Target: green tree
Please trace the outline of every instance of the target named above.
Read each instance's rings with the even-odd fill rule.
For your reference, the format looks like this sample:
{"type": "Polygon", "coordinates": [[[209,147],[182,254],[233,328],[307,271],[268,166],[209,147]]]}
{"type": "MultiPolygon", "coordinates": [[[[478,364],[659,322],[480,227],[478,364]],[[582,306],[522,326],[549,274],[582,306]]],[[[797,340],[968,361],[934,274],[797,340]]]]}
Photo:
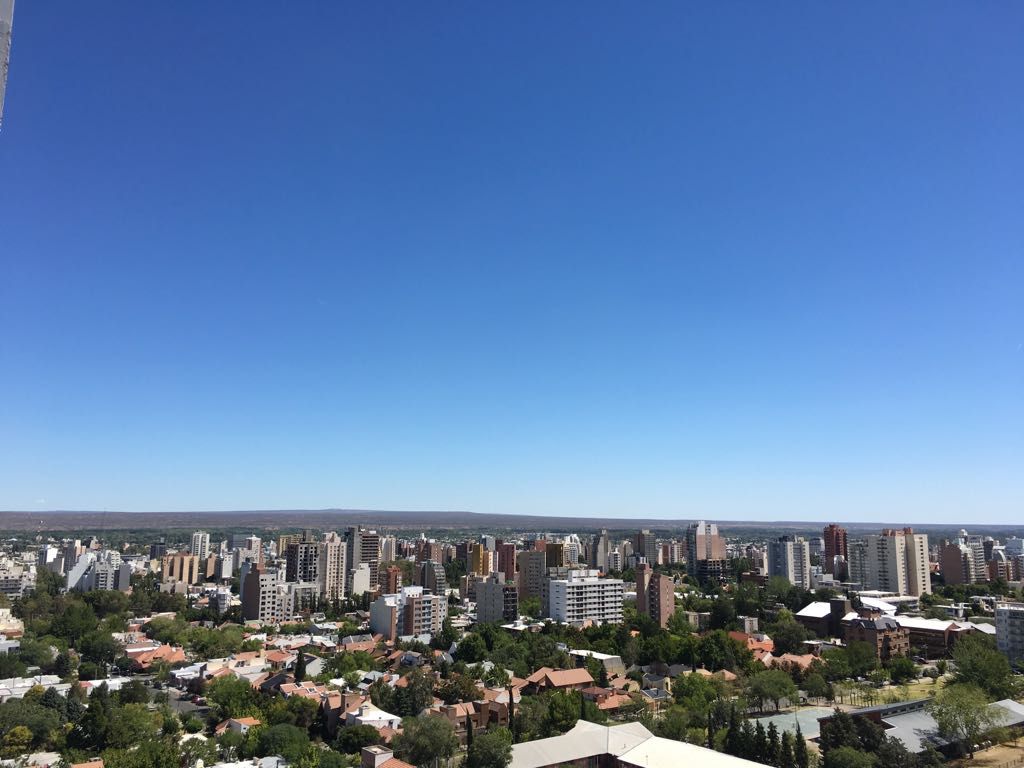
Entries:
{"type": "Polygon", "coordinates": [[[1011,698],[1015,688],[1010,665],[1007,657],[995,649],[992,639],[980,633],[973,633],[957,640],[953,650],[953,659],[956,665],[956,682],[974,685],[981,689],[993,699],[1011,698]]]}
{"type": "Polygon", "coordinates": [[[392,742],[395,753],[402,759],[417,766],[427,766],[436,760],[450,758],[458,748],[459,744],[452,724],[445,718],[432,716],[406,718],[403,722],[403,732],[395,737],[392,742]]]}
{"type": "Polygon", "coordinates": [[[454,656],[456,660],[463,661],[469,664],[479,663],[488,657],[488,649],[484,640],[477,634],[467,634],[462,638],[457,647],[454,656]]]}
{"type": "Polygon", "coordinates": [[[842,746],[830,751],[826,753],[823,765],[826,768],[871,768],[876,764],[873,756],[856,748],[848,746],[842,746]]]}
{"type": "Polygon", "coordinates": [[[470,675],[453,674],[438,686],[437,694],[445,703],[450,705],[455,703],[473,701],[480,697],[480,691],[474,679],[470,675]]]}
{"type": "Polygon", "coordinates": [[[258,710],[258,696],[248,681],[232,676],[225,676],[216,679],[209,685],[208,698],[217,708],[218,716],[222,719],[235,717],[246,716],[258,710]]]}
{"type": "Polygon", "coordinates": [[[297,655],[294,666],[293,675],[296,683],[301,682],[305,679],[306,673],[306,663],[305,654],[300,650],[297,655]]]}
{"type": "Polygon", "coordinates": [[[793,748],[795,764],[797,768],[809,768],[810,758],[806,742],[802,734],[799,724],[797,724],[797,728],[794,737],[794,744],[793,748]]]}
{"type": "Polygon", "coordinates": [[[7,733],[17,726],[24,726],[32,733],[31,746],[36,747],[42,747],[48,744],[52,733],[58,730],[61,724],[61,719],[58,713],[39,702],[28,699],[12,699],[0,705],[0,733],[7,733]]]}
{"type": "Polygon", "coordinates": [[[768,627],[767,631],[773,641],[776,654],[791,653],[800,654],[806,652],[803,643],[809,636],[809,631],[790,614],[790,619],[779,621],[768,627]]]}
{"type": "Polygon", "coordinates": [[[382,737],[377,729],[369,725],[355,725],[339,728],[337,737],[334,743],[334,749],[347,754],[358,754],[363,747],[374,745],[382,743],[382,737]]]}
{"type": "Polygon", "coordinates": [[[898,685],[916,679],[917,675],[917,667],[911,659],[904,656],[900,656],[891,660],[888,668],[890,677],[893,683],[898,685]]]}
{"type": "Polygon", "coordinates": [[[791,768],[796,765],[793,747],[793,737],[788,731],[784,731],[781,736],[779,753],[776,765],[780,768],[791,768]]]}
{"type": "Polygon", "coordinates": [[[128,704],[115,709],[115,714],[111,717],[106,734],[106,741],[109,746],[115,748],[128,748],[145,741],[155,739],[162,724],[162,717],[158,717],[157,713],[150,712],[146,706],[141,704],[128,704]]]}
{"type": "Polygon", "coordinates": [[[764,701],[771,701],[778,711],[782,699],[794,700],[798,691],[790,676],[785,671],[772,669],[757,674],[750,678],[748,684],[748,694],[751,699],[759,703],[759,708],[763,709],[764,701]]]}
{"type": "Polygon", "coordinates": [[[512,736],[507,728],[499,727],[490,730],[475,738],[472,744],[468,746],[465,768],[506,768],[511,761],[512,755],[512,736]]]}
{"type": "Polygon", "coordinates": [[[957,743],[962,755],[965,750],[974,758],[974,745],[985,731],[1002,723],[1001,716],[988,706],[988,701],[984,691],[975,685],[964,683],[957,683],[945,687],[929,704],[929,709],[937,724],[940,734],[951,741],[957,743]]]}
{"type": "Polygon", "coordinates": [[[3,757],[8,758],[15,758],[28,752],[33,740],[33,735],[29,728],[23,725],[17,725],[10,729],[3,737],[2,750],[3,757]]]}
{"type": "Polygon", "coordinates": [[[258,729],[257,744],[257,752],[259,756],[279,755],[289,762],[297,762],[303,755],[309,746],[309,737],[305,730],[292,725],[282,723],[265,728],[258,729]]]}
{"type": "Polygon", "coordinates": [[[656,722],[656,735],[679,741],[686,741],[690,720],[690,713],[683,706],[673,705],[663,712],[661,719],[656,722]]]}
{"type": "Polygon", "coordinates": [[[831,687],[820,673],[814,672],[807,676],[804,682],[804,689],[809,697],[819,699],[831,697],[831,687]]]}

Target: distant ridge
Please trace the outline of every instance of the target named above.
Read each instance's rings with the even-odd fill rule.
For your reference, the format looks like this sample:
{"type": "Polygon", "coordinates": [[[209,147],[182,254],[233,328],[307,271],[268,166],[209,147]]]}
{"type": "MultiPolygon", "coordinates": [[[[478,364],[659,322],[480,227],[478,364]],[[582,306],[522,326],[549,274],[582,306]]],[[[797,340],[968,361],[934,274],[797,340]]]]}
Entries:
{"type": "MultiPolygon", "coordinates": [[[[697,518],[663,519],[636,517],[609,518],[605,517],[583,518],[574,517],[483,513],[454,510],[398,511],[330,508],[313,510],[294,509],[276,510],[182,511],[102,511],[90,510],[0,511],[0,530],[7,531],[116,529],[228,528],[233,527],[258,529],[335,528],[358,524],[399,529],[473,528],[508,529],[519,531],[580,531],[604,528],[615,529],[646,528],[657,531],[681,530],[697,518]]],[[[778,533],[818,531],[825,522],[752,520],[744,521],[720,520],[708,515],[725,531],[749,529],[770,530],[778,533]]],[[[884,527],[901,527],[907,525],[924,532],[955,530],[959,525],[861,522],[841,522],[845,527],[854,532],[877,531],[884,527]]],[[[972,528],[993,532],[1019,531],[1021,526],[999,525],[983,525],[974,521],[972,528]]]]}

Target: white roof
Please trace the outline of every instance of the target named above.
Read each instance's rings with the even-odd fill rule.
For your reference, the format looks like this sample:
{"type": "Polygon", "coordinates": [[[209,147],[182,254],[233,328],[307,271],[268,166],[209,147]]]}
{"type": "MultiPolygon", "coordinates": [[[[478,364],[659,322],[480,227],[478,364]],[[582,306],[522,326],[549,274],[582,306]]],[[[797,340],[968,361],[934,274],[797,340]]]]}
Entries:
{"type": "Polygon", "coordinates": [[[897,607],[894,605],[881,599],[870,597],[866,597],[861,594],[860,599],[862,604],[866,607],[878,610],[885,614],[895,614],[897,607]]]}
{"type": "Polygon", "coordinates": [[[653,736],[641,723],[629,723],[613,727],[604,726],[580,720],[569,732],[560,736],[526,742],[514,745],[510,768],[538,768],[572,762],[585,758],[608,754],[617,755],[653,736]]]}
{"type": "Polygon", "coordinates": [[[619,656],[602,653],[590,650],[580,649],[569,650],[569,654],[578,656],[589,657],[602,661],[621,658],[619,656]]]}
{"type": "Polygon", "coordinates": [[[796,616],[800,616],[812,618],[823,618],[829,615],[831,610],[830,602],[816,601],[809,604],[796,613],[796,616]]]}
{"type": "Polygon", "coordinates": [[[758,764],[691,744],[653,736],[642,724],[634,722],[612,726],[603,726],[579,720],[574,728],[564,735],[514,745],[510,768],[539,768],[573,762],[586,758],[607,755],[617,756],[619,763],[645,768],[659,768],[676,764],[698,765],[702,768],[716,768],[754,766],[758,764]]]}
{"type": "Polygon", "coordinates": [[[693,765],[702,768],[724,768],[728,766],[740,767],[762,765],[756,763],[685,742],[653,736],[626,752],[618,756],[619,763],[645,768],[661,768],[674,765],[693,765]]]}

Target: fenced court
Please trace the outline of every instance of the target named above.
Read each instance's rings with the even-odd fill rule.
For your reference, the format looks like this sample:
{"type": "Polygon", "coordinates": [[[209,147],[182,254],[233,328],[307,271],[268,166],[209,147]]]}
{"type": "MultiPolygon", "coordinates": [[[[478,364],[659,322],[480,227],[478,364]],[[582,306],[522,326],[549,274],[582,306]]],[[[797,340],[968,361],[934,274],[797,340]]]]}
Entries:
{"type": "Polygon", "coordinates": [[[816,738],[819,734],[819,725],[818,718],[825,717],[833,714],[834,709],[827,707],[808,707],[793,712],[783,713],[755,719],[767,728],[770,723],[774,723],[779,732],[788,731],[793,735],[797,731],[797,722],[804,738],[816,738]]]}

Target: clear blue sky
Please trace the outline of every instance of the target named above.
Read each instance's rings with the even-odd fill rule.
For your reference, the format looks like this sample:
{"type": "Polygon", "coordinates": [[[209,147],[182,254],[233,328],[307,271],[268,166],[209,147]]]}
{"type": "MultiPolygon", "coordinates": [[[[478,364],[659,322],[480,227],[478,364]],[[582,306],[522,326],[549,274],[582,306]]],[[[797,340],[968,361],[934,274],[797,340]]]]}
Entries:
{"type": "Polygon", "coordinates": [[[1024,499],[1024,7],[1016,3],[470,3],[18,3],[0,157],[0,508],[133,510],[346,507],[619,516],[1020,523],[1024,499]]]}

